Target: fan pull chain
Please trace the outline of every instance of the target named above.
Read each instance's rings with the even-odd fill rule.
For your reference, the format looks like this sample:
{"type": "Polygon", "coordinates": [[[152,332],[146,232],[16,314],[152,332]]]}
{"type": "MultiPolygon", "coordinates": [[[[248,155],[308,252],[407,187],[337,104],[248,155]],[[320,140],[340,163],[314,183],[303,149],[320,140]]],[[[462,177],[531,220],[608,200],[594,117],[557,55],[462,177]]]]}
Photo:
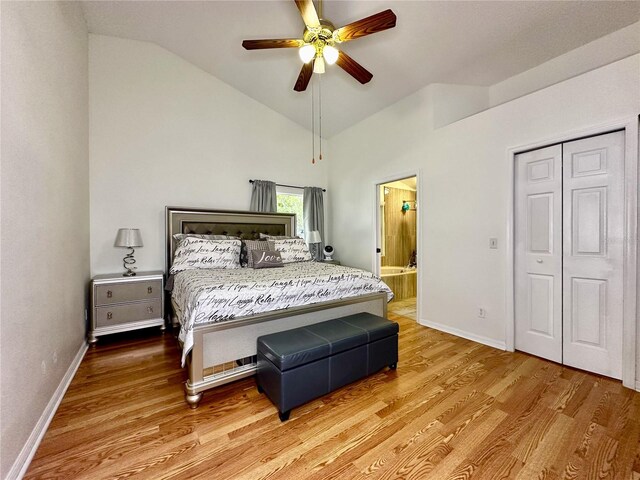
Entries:
{"type": "Polygon", "coordinates": [[[322,160],[322,84],[321,75],[318,79],[319,85],[319,160],[322,160]]]}
{"type": "Polygon", "coordinates": [[[312,164],[315,164],[315,123],[314,94],[315,92],[314,83],[312,79],[311,85],[312,93],[311,97],[312,109],[311,107],[312,113],[312,164]]]}

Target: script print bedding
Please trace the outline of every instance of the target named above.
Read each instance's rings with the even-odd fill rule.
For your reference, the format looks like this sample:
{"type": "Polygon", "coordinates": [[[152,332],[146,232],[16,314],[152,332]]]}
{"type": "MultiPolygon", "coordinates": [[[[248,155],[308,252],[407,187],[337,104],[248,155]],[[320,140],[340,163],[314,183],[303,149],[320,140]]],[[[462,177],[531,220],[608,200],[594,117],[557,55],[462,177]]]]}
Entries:
{"type": "Polygon", "coordinates": [[[179,338],[183,344],[182,362],[184,366],[186,356],[193,346],[193,329],[196,324],[215,322],[220,322],[265,312],[358,296],[383,291],[387,293],[388,302],[393,298],[393,294],[386,284],[370,272],[353,268],[313,262],[301,262],[286,265],[282,268],[262,269],[257,270],[245,268],[232,270],[212,269],[189,270],[178,273],[175,279],[172,296],[181,322],[179,338]]]}

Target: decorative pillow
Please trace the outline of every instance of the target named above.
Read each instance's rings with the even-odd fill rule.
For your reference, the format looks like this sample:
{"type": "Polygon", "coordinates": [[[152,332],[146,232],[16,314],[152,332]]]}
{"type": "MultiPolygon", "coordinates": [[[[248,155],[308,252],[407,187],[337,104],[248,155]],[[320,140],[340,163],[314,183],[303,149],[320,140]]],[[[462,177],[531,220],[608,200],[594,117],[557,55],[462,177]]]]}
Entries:
{"type": "Polygon", "coordinates": [[[239,239],[235,236],[224,235],[204,234],[195,234],[189,233],[187,234],[174,234],[173,237],[174,240],[173,245],[173,250],[174,254],[179,244],[183,239],[188,237],[195,238],[213,240],[224,240],[239,239]]]}
{"type": "Polygon", "coordinates": [[[242,268],[247,267],[248,265],[248,252],[246,244],[246,240],[242,240],[241,243],[240,260],[240,264],[242,268]]]}
{"type": "Polygon", "coordinates": [[[270,251],[266,251],[252,250],[251,253],[253,265],[253,269],[267,268],[280,267],[284,267],[280,252],[272,250],[270,251]]]}
{"type": "Polygon", "coordinates": [[[175,242],[178,243],[185,238],[190,237],[202,239],[215,240],[227,240],[238,239],[237,236],[224,235],[204,234],[194,234],[188,233],[186,234],[174,234],[173,237],[175,242]]]}
{"type": "Polygon", "coordinates": [[[275,250],[281,253],[283,263],[290,263],[307,261],[311,261],[312,258],[307,245],[303,239],[297,238],[291,239],[274,240],[275,250]]]}
{"type": "MultiPolygon", "coordinates": [[[[241,267],[248,267],[249,265],[249,260],[250,254],[247,245],[246,241],[257,241],[259,240],[242,239],[241,249],[240,256],[240,261],[241,267]]],[[[266,239],[262,240],[259,241],[267,242],[266,241],[266,239]]]]}
{"type": "Polygon", "coordinates": [[[247,254],[247,266],[253,269],[253,262],[252,251],[271,251],[275,250],[274,242],[270,241],[252,240],[244,240],[243,242],[246,248],[247,254]]]}
{"type": "Polygon", "coordinates": [[[187,238],[182,239],[175,252],[173,264],[169,273],[176,273],[184,270],[195,269],[231,269],[240,268],[240,254],[241,240],[216,240],[193,238],[187,238]]]}

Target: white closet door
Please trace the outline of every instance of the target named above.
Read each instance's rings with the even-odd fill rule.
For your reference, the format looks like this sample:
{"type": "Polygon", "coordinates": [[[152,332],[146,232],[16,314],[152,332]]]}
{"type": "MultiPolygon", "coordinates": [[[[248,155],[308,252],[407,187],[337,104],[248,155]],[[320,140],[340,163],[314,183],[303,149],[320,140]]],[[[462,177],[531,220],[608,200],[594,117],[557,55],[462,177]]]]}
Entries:
{"type": "Polygon", "coordinates": [[[516,155],[516,206],[515,311],[516,315],[515,342],[516,349],[562,363],[562,148],[560,144],[550,147],[516,155]]]}
{"type": "Polygon", "coordinates": [[[620,379],[622,374],[623,266],[624,172],[624,132],[616,132],[563,144],[564,173],[563,178],[563,364],[620,379]]]}

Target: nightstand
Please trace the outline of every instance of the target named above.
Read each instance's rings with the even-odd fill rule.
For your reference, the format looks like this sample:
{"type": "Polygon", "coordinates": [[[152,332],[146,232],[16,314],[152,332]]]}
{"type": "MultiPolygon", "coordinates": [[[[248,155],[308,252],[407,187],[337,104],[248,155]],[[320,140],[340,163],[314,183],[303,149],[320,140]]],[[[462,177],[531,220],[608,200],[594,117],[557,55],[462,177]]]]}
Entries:
{"type": "Polygon", "coordinates": [[[160,326],[163,331],[165,327],[164,314],[164,277],[161,271],[142,272],[130,277],[125,277],[120,274],[109,274],[96,276],[92,279],[90,293],[91,322],[88,342],[93,345],[97,342],[98,336],[156,326],[160,326]]]}
{"type": "Polygon", "coordinates": [[[336,265],[341,265],[340,261],[336,260],[322,260],[323,263],[331,264],[336,265]]]}

